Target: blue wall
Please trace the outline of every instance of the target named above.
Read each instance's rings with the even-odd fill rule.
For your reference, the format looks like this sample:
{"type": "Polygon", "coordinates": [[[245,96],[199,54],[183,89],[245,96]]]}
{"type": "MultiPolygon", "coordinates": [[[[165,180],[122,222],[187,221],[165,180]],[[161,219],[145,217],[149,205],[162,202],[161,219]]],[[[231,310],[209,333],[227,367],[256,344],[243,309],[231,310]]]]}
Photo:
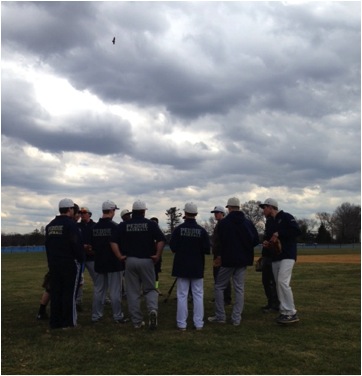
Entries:
{"type": "Polygon", "coordinates": [[[45,252],[45,246],[11,246],[9,247],[1,247],[1,253],[11,253],[30,252],[45,252]]]}

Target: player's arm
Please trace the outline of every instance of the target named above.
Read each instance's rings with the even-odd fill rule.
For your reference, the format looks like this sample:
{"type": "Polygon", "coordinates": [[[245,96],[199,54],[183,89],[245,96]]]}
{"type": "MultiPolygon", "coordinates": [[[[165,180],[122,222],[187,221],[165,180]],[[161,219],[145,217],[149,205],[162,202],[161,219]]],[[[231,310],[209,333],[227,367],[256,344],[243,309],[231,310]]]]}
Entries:
{"type": "Polygon", "coordinates": [[[155,264],[159,261],[162,255],[165,244],[165,240],[164,242],[163,240],[156,243],[156,254],[151,256],[151,258],[155,264]]]}
{"type": "Polygon", "coordinates": [[[114,242],[110,242],[110,244],[111,248],[117,259],[119,259],[121,261],[126,261],[124,260],[128,257],[123,255],[122,254],[119,247],[118,243],[114,242]]]}

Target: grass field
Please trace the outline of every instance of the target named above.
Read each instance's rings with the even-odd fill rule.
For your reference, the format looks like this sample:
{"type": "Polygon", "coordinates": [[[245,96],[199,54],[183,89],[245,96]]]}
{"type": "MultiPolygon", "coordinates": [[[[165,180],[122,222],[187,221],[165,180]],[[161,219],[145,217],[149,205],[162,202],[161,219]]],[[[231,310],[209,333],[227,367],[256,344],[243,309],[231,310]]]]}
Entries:
{"type": "MultiPolygon", "coordinates": [[[[49,331],[48,322],[37,322],[35,318],[42,292],[41,284],[46,268],[46,258],[44,253],[30,253],[2,255],[2,374],[327,374],[361,374],[361,284],[360,249],[300,250],[300,260],[294,268],[292,283],[296,306],[301,320],[298,324],[286,327],[279,326],[274,322],[275,314],[263,314],[259,308],[266,303],[261,282],[261,274],[250,267],[247,272],[245,305],[242,324],[238,326],[205,323],[204,331],[197,332],[191,329],[180,333],[175,328],[176,305],[175,290],[167,303],[163,302],[165,296],[160,296],[159,313],[159,329],[152,332],[146,329],[137,331],[129,324],[118,326],[112,322],[110,305],[105,307],[105,320],[94,326],[90,321],[92,290],[89,276],[86,271],[86,287],[84,291],[84,312],[79,314],[79,328],[65,331],[59,330],[49,331]],[[324,262],[304,262],[303,257],[324,256],[324,262]],[[342,256],[339,262],[331,261],[335,255],[342,256]],[[351,263],[349,255],[356,261],[351,263]]],[[[207,258],[205,281],[205,316],[213,314],[213,304],[209,302],[213,296],[212,263],[211,256],[207,258]]],[[[170,274],[173,255],[166,251],[160,276],[160,288],[165,295],[174,280],[170,274]]],[[[190,314],[189,327],[193,327],[190,314]]],[[[125,301],[124,309],[127,313],[127,305],[125,301]]],[[[232,308],[227,307],[228,314],[232,308]]]]}

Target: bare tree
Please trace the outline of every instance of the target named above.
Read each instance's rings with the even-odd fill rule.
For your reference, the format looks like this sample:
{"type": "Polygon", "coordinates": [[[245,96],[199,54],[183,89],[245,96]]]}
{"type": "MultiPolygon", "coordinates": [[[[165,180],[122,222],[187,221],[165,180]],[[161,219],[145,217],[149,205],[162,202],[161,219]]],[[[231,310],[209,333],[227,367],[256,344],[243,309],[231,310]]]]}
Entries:
{"type": "Polygon", "coordinates": [[[345,202],[335,210],[332,217],[334,229],[337,241],[342,243],[344,242],[351,243],[360,241],[361,223],[361,209],[360,205],[356,205],[345,202]]]}
{"type": "Polygon", "coordinates": [[[265,219],[263,213],[264,212],[260,209],[259,204],[261,204],[261,201],[257,201],[251,200],[249,201],[244,203],[241,208],[245,215],[254,225],[257,229],[259,233],[263,233],[265,225],[265,219]]]}
{"type": "Polygon", "coordinates": [[[313,233],[315,228],[317,224],[317,220],[302,218],[304,219],[297,219],[297,222],[301,231],[301,235],[297,238],[301,241],[304,242],[314,242],[315,240],[315,234],[313,233]]]}
{"type": "Polygon", "coordinates": [[[321,225],[323,225],[327,232],[329,232],[333,238],[334,233],[333,232],[334,228],[333,223],[332,214],[325,212],[317,212],[316,214],[316,218],[319,220],[321,225]]]}
{"type": "Polygon", "coordinates": [[[217,222],[214,216],[210,216],[208,220],[208,221],[203,222],[202,225],[210,236],[212,235],[217,222]]]}
{"type": "Polygon", "coordinates": [[[176,226],[181,222],[180,218],[182,215],[182,214],[179,209],[175,207],[171,207],[170,209],[166,210],[166,213],[165,213],[168,218],[167,221],[168,227],[168,231],[171,235],[176,226]]]}

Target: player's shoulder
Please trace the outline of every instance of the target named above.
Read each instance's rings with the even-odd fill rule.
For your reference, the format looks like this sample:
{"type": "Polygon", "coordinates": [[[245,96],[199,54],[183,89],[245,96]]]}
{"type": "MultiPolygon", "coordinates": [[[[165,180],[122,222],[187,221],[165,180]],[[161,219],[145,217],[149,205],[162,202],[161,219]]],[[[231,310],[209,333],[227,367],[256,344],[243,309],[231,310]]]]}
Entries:
{"type": "Polygon", "coordinates": [[[292,220],[294,220],[295,219],[293,215],[291,213],[283,211],[281,211],[277,214],[279,214],[281,218],[292,220]]]}

